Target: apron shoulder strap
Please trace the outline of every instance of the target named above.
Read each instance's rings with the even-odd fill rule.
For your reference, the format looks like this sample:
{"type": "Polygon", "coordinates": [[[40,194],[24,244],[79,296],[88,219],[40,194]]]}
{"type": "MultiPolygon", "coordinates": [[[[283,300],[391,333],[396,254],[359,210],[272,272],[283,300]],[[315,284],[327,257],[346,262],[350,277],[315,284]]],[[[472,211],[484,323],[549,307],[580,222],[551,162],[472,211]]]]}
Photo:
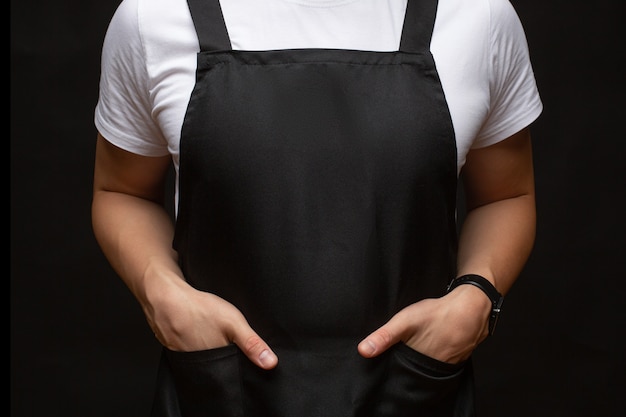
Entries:
{"type": "Polygon", "coordinates": [[[437,12],[438,0],[408,0],[407,8],[405,15],[400,44],[400,51],[413,53],[417,52],[430,51],[430,45],[436,17],[437,12]]]}
{"type": "Polygon", "coordinates": [[[231,50],[232,48],[228,34],[219,0],[187,0],[188,4],[199,41],[201,51],[208,51],[231,50]]]}
{"type": "MultiPolygon", "coordinates": [[[[187,0],[191,13],[192,18],[198,37],[201,51],[232,50],[231,45],[219,0],[187,0]]],[[[429,51],[437,10],[438,0],[408,0],[403,27],[399,51],[408,52],[414,52],[429,51]]]]}

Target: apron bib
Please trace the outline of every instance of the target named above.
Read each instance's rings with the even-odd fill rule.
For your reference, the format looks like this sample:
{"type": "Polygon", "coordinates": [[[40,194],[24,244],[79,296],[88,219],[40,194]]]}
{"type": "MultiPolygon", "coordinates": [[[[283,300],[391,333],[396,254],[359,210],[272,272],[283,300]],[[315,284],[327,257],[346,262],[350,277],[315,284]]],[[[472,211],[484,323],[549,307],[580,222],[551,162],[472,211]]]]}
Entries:
{"type": "Polygon", "coordinates": [[[429,46],[437,8],[436,0],[409,0],[399,52],[384,52],[326,49],[232,51],[218,0],[188,0],[200,43],[196,80],[182,128],[179,179],[179,203],[174,242],[185,277],[194,288],[216,294],[238,307],[261,337],[265,339],[280,358],[277,368],[266,372],[252,364],[235,345],[198,352],[175,352],[164,349],[152,416],[183,417],[217,416],[320,417],[384,416],[473,417],[471,363],[452,365],[431,359],[400,343],[376,359],[364,359],[357,353],[357,343],[407,305],[429,297],[440,297],[456,271],[456,147],[452,122],[429,46]]]}

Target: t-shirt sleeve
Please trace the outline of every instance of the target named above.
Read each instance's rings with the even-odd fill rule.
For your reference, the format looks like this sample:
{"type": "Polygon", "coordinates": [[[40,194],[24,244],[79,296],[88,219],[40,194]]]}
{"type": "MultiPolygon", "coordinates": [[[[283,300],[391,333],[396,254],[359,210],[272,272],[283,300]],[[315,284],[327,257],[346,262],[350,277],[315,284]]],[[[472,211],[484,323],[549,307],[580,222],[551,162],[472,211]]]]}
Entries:
{"type": "Polygon", "coordinates": [[[538,91],[530,58],[528,44],[522,24],[517,14],[509,0],[491,0],[490,36],[491,40],[490,110],[487,118],[471,148],[480,148],[499,142],[531,124],[542,113],[543,105],[538,91]]]}
{"type": "Polygon", "coordinates": [[[139,23],[138,0],[123,0],[118,7],[109,24],[102,47],[99,95],[94,114],[94,123],[99,133],[113,144],[128,151],[146,156],[162,156],[168,154],[167,143],[159,127],[152,115],[149,79],[146,68],[145,52],[143,47],[139,23]]]}

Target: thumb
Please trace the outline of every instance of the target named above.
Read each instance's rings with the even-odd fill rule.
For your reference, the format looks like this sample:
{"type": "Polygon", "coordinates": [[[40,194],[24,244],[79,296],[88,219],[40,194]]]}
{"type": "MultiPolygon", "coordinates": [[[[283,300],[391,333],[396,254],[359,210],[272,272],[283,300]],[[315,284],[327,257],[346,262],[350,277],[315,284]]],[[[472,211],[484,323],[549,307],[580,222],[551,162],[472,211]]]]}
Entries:
{"type": "Polygon", "coordinates": [[[358,350],[361,355],[366,358],[371,358],[377,356],[401,340],[402,332],[398,322],[392,318],[390,321],[373,332],[359,343],[358,350]]]}
{"type": "Polygon", "coordinates": [[[255,332],[249,327],[243,331],[238,331],[233,339],[233,341],[252,362],[261,368],[268,370],[276,367],[278,361],[278,357],[271,349],[267,343],[255,332]]]}

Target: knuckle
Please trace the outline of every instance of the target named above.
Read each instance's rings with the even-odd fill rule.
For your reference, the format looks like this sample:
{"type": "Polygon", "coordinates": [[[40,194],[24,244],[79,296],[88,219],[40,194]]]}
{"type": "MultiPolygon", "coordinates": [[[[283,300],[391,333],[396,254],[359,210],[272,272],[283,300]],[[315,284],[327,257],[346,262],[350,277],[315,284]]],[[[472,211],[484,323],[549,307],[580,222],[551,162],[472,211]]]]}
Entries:
{"type": "Polygon", "coordinates": [[[390,345],[393,340],[393,336],[391,332],[387,329],[385,328],[380,328],[378,332],[378,335],[380,339],[385,345],[390,345]]]}
{"type": "Polygon", "coordinates": [[[264,348],[264,343],[261,338],[257,335],[253,335],[248,337],[245,341],[244,345],[244,349],[247,351],[253,352],[261,350],[264,348]]]}

